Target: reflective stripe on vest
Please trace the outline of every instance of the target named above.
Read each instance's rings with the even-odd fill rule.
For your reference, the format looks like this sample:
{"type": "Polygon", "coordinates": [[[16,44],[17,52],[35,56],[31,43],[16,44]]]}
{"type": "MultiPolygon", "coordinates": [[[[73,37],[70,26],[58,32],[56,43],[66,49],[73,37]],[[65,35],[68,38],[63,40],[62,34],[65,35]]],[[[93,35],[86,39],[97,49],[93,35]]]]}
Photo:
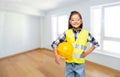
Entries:
{"type": "Polygon", "coordinates": [[[82,58],[82,54],[74,53],[73,52],[73,57],[76,58],[82,58]]]}
{"type": "Polygon", "coordinates": [[[81,30],[79,34],[78,35],[76,41],[74,38],[74,34],[72,29],[68,29],[66,32],[66,41],[70,42],[73,46],[74,47],[73,52],[72,59],[66,60],[66,62],[72,63],[70,62],[79,63],[84,63],[85,61],[85,60],[82,56],[82,55],[87,47],[88,31],[84,30],[81,30]]]}
{"type": "Polygon", "coordinates": [[[77,44],[73,44],[73,47],[76,48],[84,50],[88,47],[81,45],[77,44]]]}

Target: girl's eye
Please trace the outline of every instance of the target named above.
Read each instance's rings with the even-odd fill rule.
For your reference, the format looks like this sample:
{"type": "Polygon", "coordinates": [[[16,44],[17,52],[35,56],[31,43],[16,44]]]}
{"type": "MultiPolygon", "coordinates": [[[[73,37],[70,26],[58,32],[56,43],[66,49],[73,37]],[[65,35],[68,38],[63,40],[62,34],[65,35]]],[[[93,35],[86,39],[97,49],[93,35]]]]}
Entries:
{"type": "Polygon", "coordinates": [[[75,20],[70,20],[73,21],[75,20]]]}
{"type": "Polygon", "coordinates": [[[80,21],[80,19],[71,19],[71,21],[80,21]]]}

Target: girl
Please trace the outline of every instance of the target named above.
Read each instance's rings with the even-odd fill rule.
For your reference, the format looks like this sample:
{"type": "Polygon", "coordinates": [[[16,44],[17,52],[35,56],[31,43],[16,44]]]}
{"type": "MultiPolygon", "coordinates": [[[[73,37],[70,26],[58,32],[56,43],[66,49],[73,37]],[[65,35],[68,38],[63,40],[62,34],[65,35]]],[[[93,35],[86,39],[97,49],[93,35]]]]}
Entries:
{"type": "Polygon", "coordinates": [[[68,60],[65,60],[66,65],[65,69],[66,67],[65,72],[65,77],[85,77],[85,68],[84,66],[85,60],[84,58],[92,52],[95,48],[99,46],[98,42],[97,42],[91,34],[86,30],[82,29],[83,28],[83,24],[82,17],[80,13],[76,11],[72,11],[69,18],[68,27],[69,29],[64,32],[57,40],[53,42],[51,46],[54,48],[55,59],[56,63],[60,64],[60,63],[62,59],[62,57],[58,55],[57,51],[57,47],[59,43],[63,41],[67,41],[71,43],[73,46],[74,47],[72,59],[68,60]],[[92,45],[87,51],[86,49],[88,42],[92,43],[92,45]]]}

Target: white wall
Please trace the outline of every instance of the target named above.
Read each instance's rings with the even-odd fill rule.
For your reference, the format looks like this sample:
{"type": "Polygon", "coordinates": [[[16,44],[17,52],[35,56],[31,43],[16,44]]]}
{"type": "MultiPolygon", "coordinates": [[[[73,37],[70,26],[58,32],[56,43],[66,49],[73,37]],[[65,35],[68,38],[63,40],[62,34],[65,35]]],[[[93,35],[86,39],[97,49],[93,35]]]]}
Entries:
{"type": "Polygon", "coordinates": [[[51,21],[51,19],[49,15],[45,15],[47,16],[43,17],[43,22],[42,31],[42,35],[41,40],[42,38],[41,43],[42,46],[40,47],[47,48],[51,49],[51,46],[50,46],[52,42],[52,35],[51,37],[52,32],[51,21]]]}
{"type": "MultiPolygon", "coordinates": [[[[88,0],[84,1],[82,3],[78,3],[78,2],[75,4],[57,9],[53,10],[48,12],[45,17],[44,22],[45,23],[43,27],[43,32],[44,36],[42,37],[43,39],[41,40],[45,42],[41,44],[44,46],[42,47],[49,48],[51,49],[50,45],[53,40],[52,39],[52,33],[50,33],[52,29],[51,22],[50,22],[51,20],[50,19],[51,15],[65,14],[69,15],[72,10],[76,10],[80,12],[82,14],[83,20],[84,28],[90,31],[90,6],[102,4],[116,2],[120,0],[88,0]]],[[[96,53],[93,53],[87,57],[87,61],[88,60],[101,64],[105,66],[107,66],[114,69],[120,70],[120,59],[115,57],[110,56],[96,53]]]]}
{"type": "Polygon", "coordinates": [[[40,16],[36,16],[22,13],[12,11],[0,10],[0,58],[3,57],[4,57],[18,53],[19,53],[29,50],[36,48],[39,48],[40,46],[41,39],[40,38],[40,29],[41,23],[40,25],[41,20],[40,16]]]}

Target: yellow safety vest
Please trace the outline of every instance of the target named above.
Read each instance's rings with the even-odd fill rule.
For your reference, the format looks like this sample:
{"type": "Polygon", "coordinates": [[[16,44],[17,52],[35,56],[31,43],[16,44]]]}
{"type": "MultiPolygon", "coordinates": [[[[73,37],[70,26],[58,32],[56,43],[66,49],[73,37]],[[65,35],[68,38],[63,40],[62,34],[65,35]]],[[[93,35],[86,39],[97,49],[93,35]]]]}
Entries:
{"type": "Polygon", "coordinates": [[[72,59],[66,60],[66,62],[73,63],[80,63],[78,64],[83,63],[85,63],[85,59],[81,56],[82,54],[82,52],[83,54],[87,46],[88,35],[88,31],[87,30],[83,30],[83,28],[78,35],[76,40],[75,41],[73,30],[71,29],[69,29],[65,31],[66,35],[66,41],[71,43],[73,46],[74,47],[73,52],[72,59]]]}

